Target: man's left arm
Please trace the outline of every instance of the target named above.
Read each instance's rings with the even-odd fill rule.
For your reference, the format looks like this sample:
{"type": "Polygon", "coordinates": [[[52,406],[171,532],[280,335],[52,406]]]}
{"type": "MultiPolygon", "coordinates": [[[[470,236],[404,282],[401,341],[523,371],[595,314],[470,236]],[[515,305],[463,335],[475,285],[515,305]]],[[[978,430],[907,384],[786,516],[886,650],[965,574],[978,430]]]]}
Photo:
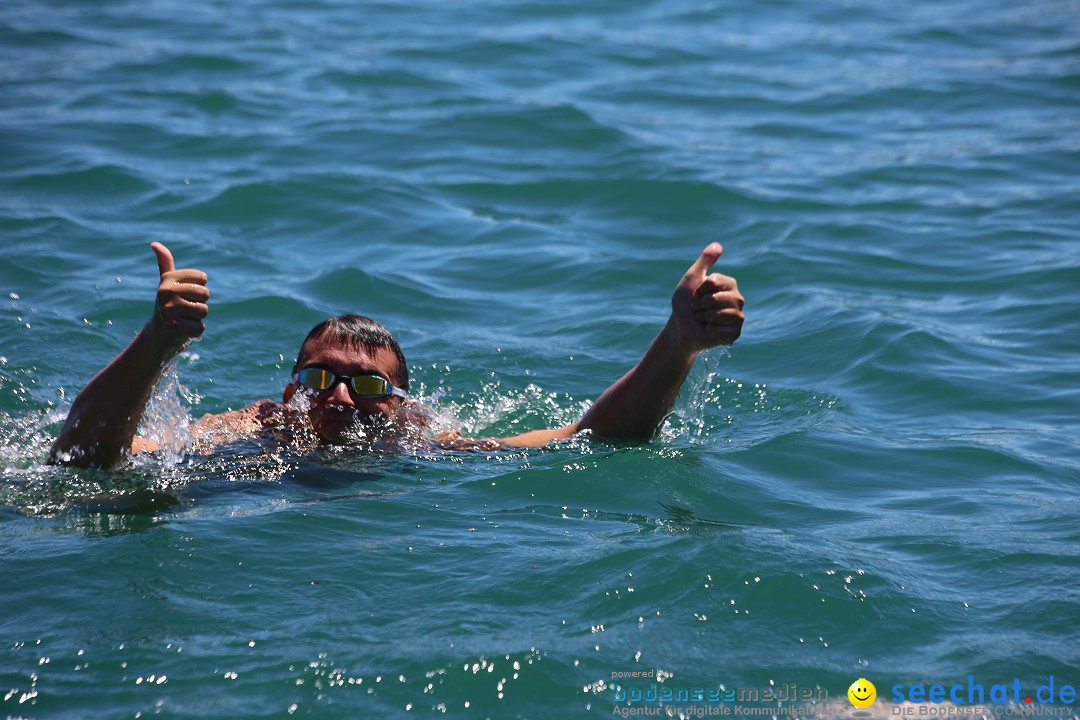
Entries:
{"type": "Polygon", "coordinates": [[[672,314],[637,365],[605,391],[578,422],[559,428],[534,431],[499,440],[507,445],[518,447],[539,447],[555,440],[564,439],[589,428],[597,437],[608,440],[647,441],[653,437],[670,411],[698,353],[706,348],[732,343],[739,337],[745,317],[743,311],[745,301],[738,289],[735,279],[721,274],[707,274],[722,252],[722,247],[715,242],[707,247],[678,283],[671,300],[672,314]]]}

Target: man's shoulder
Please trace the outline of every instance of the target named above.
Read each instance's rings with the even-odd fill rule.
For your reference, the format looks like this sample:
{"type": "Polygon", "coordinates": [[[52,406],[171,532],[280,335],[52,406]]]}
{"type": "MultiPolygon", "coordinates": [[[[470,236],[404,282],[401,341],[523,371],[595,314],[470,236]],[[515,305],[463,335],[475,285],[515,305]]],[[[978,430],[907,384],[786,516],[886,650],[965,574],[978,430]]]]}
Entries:
{"type": "Polygon", "coordinates": [[[192,436],[197,440],[216,444],[256,432],[279,423],[276,418],[284,419],[284,406],[269,399],[262,399],[253,402],[239,409],[216,414],[208,413],[199,418],[191,427],[192,436]]]}
{"type": "MultiPolygon", "coordinates": [[[[237,410],[231,410],[220,413],[208,413],[203,415],[190,426],[192,449],[198,452],[208,452],[217,446],[250,436],[269,427],[276,427],[283,423],[285,406],[268,399],[262,399],[253,402],[237,410]]],[[[131,454],[159,450],[159,444],[155,440],[137,437],[132,440],[131,454]]]]}

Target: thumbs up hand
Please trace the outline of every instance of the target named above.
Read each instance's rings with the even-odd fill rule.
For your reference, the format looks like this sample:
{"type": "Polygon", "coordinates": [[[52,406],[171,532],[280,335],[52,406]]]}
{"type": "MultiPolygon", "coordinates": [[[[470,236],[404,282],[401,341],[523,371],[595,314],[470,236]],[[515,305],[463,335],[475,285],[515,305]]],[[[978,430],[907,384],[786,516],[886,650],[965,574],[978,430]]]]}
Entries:
{"type": "Polygon", "coordinates": [[[676,332],[677,340],[683,348],[696,352],[716,345],[733,343],[740,335],[745,316],[743,310],[745,300],[738,290],[735,279],[718,273],[708,275],[708,271],[724,251],[718,243],[711,243],[702,253],[679,282],[672,297],[672,311],[671,322],[676,332]]]}
{"type": "Polygon", "coordinates": [[[153,317],[151,321],[152,328],[165,339],[168,345],[179,347],[189,339],[198,337],[206,330],[203,320],[209,313],[207,303],[211,293],[206,287],[207,275],[200,270],[190,269],[177,270],[170,250],[161,243],[153,242],[151,248],[157,256],[160,278],[153,317]]]}

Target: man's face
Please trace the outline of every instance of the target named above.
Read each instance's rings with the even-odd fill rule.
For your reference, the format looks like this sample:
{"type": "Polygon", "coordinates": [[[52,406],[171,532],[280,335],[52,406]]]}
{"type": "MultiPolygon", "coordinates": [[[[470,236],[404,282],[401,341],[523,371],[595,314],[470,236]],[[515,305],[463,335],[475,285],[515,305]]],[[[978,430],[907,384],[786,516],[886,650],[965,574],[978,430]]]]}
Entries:
{"type": "MultiPolygon", "coordinates": [[[[367,398],[356,396],[347,384],[339,382],[329,389],[316,391],[300,386],[295,389],[309,399],[308,417],[315,432],[325,440],[341,439],[360,422],[369,419],[392,419],[400,407],[401,399],[394,396],[367,398]]],[[[337,341],[333,338],[317,337],[303,347],[297,369],[316,367],[326,369],[338,376],[377,375],[392,382],[398,370],[397,358],[391,349],[383,347],[370,351],[337,341]]]]}

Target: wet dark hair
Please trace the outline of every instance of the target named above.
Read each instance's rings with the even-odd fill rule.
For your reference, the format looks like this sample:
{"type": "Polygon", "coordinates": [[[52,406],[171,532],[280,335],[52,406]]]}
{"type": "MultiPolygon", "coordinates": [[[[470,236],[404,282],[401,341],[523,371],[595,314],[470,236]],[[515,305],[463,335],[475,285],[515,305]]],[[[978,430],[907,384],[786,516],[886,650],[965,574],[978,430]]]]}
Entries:
{"type": "Polygon", "coordinates": [[[393,352],[397,360],[397,370],[393,377],[389,378],[394,385],[408,391],[409,385],[408,371],[405,358],[397,341],[387,329],[379,323],[367,317],[355,314],[345,314],[330,318],[316,325],[307,335],[300,347],[294,370],[298,368],[306,346],[310,341],[326,337],[371,352],[381,348],[387,348],[393,352]]]}

